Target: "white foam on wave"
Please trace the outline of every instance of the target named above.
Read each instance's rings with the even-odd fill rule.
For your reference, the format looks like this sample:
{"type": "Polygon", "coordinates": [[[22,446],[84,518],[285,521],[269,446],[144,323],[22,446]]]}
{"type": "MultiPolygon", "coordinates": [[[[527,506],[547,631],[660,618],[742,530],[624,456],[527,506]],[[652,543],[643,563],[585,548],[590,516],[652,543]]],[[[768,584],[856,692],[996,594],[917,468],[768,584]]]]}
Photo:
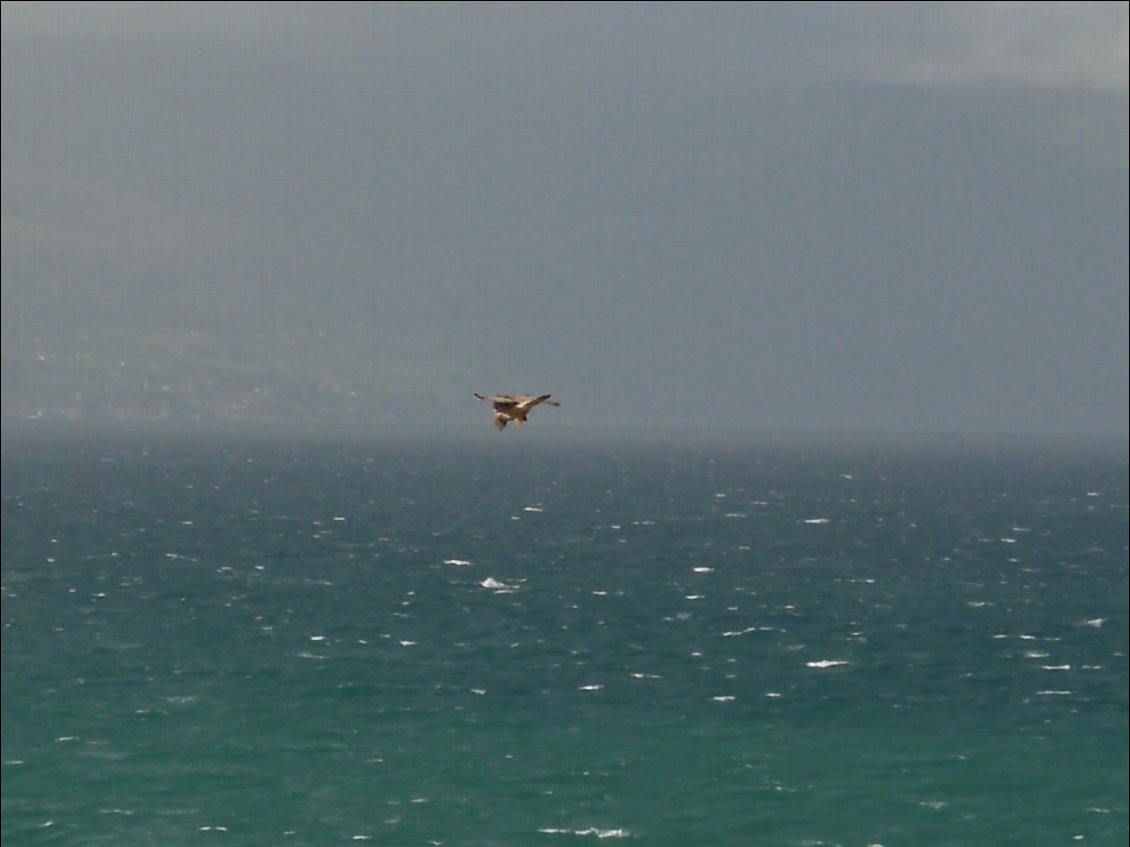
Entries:
{"type": "Polygon", "coordinates": [[[850,662],[842,660],[833,660],[825,659],[823,660],[819,660],[806,662],[807,667],[818,669],[825,669],[835,667],[848,665],[850,662]]]}
{"type": "Polygon", "coordinates": [[[601,829],[594,827],[588,827],[584,829],[571,829],[550,827],[548,828],[539,828],[538,832],[544,834],[554,834],[584,836],[591,836],[599,839],[614,838],[625,838],[630,837],[630,833],[625,829],[620,828],[610,829],[601,829]]]}
{"type": "Polygon", "coordinates": [[[471,566],[472,562],[468,560],[453,558],[443,560],[443,564],[460,567],[471,566]]]}
{"type": "Polygon", "coordinates": [[[517,590],[517,586],[504,583],[491,577],[487,577],[478,584],[486,589],[495,591],[497,593],[511,593],[517,590]]]}
{"type": "Polygon", "coordinates": [[[729,637],[727,638],[738,637],[760,631],[777,631],[776,628],[765,626],[751,626],[739,631],[727,631],[722,633],[723,637],[729,637]]]}
{"type": "Polygon", "coordinates": [[[1064,664],[1062,665],[1042,665],[1041,668],[1048,671],[1056,671],[1060,672],[1065,671],[1071,671],[1071,664],[1064,664]]]}
{"type": "Polygon", "coordinates": [[[821,525],[829,523],[829,519],[825,518],[810,518],[803,520],[803,523],[809,525],[821,525]]]}
{"type": "Polygon", "coordinates": [[[1094,618],[1096,619],[1091,619],[1084,622],[1085,625],[1096,628],[1101,628],[1107,620],[1104,618],[1094,618]]]}
{"type": "Polygon", "coordinates": [[[540,513],[544,511],[543,507],[533,505],[523,507],[523,511],[527,512],[540,513]]]}

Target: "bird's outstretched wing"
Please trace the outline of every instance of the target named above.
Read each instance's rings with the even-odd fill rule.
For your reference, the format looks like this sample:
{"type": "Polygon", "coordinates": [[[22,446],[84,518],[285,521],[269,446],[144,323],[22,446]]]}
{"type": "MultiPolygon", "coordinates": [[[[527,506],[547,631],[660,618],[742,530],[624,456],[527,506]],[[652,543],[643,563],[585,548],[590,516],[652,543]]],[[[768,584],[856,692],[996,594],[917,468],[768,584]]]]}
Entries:
{"type": "Polygon", "coordinates": [[[512,397],[517,403],[517,408],[523,411],[527,411],[544,402],[550,405],[559,406],[560,404],[555,401],[550,400],[551,394],[538,395],[540,396],[526,395],[516,395],[512,397]]]}
{"type": "Polygon", "coordinates": [[[474,396],[482,401],[491,402],[495,409],[507,409],[516,407],[518,404],[518,400],[515,396],[509,395],[482,395],[475,392],[474,396]]]}

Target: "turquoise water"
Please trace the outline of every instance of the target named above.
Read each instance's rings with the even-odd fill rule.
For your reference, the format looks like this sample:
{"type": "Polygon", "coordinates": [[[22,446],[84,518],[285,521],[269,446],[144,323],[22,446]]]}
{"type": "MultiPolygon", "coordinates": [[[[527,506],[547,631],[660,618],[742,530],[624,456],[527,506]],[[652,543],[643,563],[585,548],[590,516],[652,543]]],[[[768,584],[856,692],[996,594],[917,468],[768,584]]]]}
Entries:
{"type": "Polygon", "coordinates": [[[1127,840],[1128,650],[1126,441],[918,441],[575,436],[556,430],[399,435],[7,429],[3,457],[3,841],[5,845],[325,845],[330,844],[561,845],[603,842],[665,845],[1125,845],[1127,840]]]}

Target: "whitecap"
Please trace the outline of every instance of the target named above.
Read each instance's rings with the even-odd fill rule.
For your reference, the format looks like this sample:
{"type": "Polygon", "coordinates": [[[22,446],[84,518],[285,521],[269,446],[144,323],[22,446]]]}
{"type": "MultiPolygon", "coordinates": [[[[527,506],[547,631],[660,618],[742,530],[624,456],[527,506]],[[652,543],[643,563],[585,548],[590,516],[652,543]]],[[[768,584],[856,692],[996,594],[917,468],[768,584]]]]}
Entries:
{"type": "Polygon", "coordinates": [[[716,702],[723,703],[734,701],[736,698],[732,695],[720,695],[716,696],[712,696],[712,700],[716,702]]]}
{"type": "Polygon", "coordinates": [[[693,572],[698,573],[711,573],[715,570],[713,568],[706,566],[697,566],[692,568],[693,572]]]}
{"type": "Polygon", "coordinates": [[[833,667],[842,666],[850,664],[848,661],[840,660],[819,660],[806,662],[806,666],[811,668],[824,669],[833,667]]]}
{"type": "Polygon", "coordinates": [[[1062,665],[1044,665],[1040,667],[1043,669],[1049,671],[1071,671],[1071,664],[1064,664],[1062,665]]]}
{"type": "Polygon", "coordinates": [[[595,683],[593,684],[579,686],[577,690],[588,691],[597,691],[603,689],[603,684],[595,683]]]}
{"type": "Polygon", "coordinates": [[[473,563],[468,560],[453,558],[443,560],[443,564],[461,567],[469,566],[473,563]]]}
{"type": "Polygon", "coordinates": [[[1090,626],[1096,628],[1101,628],[1107,620],[1104,618],[1096,618],[1085,621],[1085,625],[1090,626]]]}
{"type": "Polygon", "coordinates": [[[523,511],[527,512],[540,513],[544,511],[542,507],[532,505],[523,507],[523,511]]]}
{"type": "Polygon", "coordinates": [[[754,626],[738,631],[729,631],[722,633],[723,637],[737,637],[757,631],[758,627],[754,626]]]}
{"type": "Polygon", "coordinates": [[[516,591],[516,586],[507,584],[499,581],[491,577],[487,577],[479,583],[481,587],[502,593],[516,591]]]}
{"type": "Polygon", "coordinates": [[[1042,690],[1036,692],[1037,696],[1069,696],[1073,694],[1073,692],[1069,690],[1042,690]]]}
{"type": "Polygon", "coordinates": [[[804,524],[813,525],[821,525],[829,523],[829,519],[825,518],[810,518],[803,521],[804,524]]]}
{"type": "Polygon", "coordinates": [[[592,836],[599,839],[614,838],[624,838],[629,837],[629,832],[623,828],[609,829],[601,829],[594,827],[572,830],[563,828],[550,827],[546,828],[539,828],[538,832],[544,834],[557,834],[583,836],[592,836]]]}

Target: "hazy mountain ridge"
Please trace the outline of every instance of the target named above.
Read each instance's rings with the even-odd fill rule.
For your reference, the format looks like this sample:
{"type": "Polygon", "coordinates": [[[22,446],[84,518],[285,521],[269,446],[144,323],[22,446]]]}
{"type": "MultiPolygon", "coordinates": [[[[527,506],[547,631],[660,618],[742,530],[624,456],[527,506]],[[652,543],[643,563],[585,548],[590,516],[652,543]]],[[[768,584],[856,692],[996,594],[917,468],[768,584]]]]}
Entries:
{"type": "Polygon", "coordinates": [[[292,334],[260,334],[235,340],[195,331],[180,333],[169,332],[136,337],[107,335],[94,337],[4,339],[2,409],[5,418],[99,420],[368,420],[393,422],[402,418],[434,413],[435,406],[451,402],[449,390],[467,381],[457,375],[393,360],[366,360],[348,339],[311,332],[302,337],[292,334]]]}

